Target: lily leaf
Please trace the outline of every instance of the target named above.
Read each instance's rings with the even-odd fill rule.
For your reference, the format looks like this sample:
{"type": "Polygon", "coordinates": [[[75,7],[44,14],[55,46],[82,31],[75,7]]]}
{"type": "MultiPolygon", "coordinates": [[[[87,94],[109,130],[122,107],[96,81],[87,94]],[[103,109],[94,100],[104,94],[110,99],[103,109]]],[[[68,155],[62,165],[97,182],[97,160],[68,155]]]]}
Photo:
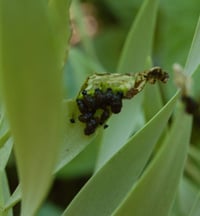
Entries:
{"type": "Polygon", "coordinates": [[[170,133],[166,137],[166,139],[161,148],[149,166],[145,171],[143,175],[138,182],[132,189],[127,196],[122,204],[121,204],[113,215],[127,216],[130,215],[137,215],[144,216],[148,215],[161,216],[167,216],[172,205],[180,179],[182,175],[183,170],[189,145],[191,131],[192,121],[192,117],[184,113],[183,109],[180,108],[174,121],[170,133]]]}
{"type": "Polygon", "coordinates": [[[188,55],[185,67],[185,70],[187,74],[191,74],[195,72],[200,63],[200,56],[199,52],[200,48],[199,49],[200,45],[200,18],[199,18],[195,32],[192,44],[190,50],[189,55],[188,55]]]}
{"type": "MultiPolygon", "coordinates": [[[[158,6],[158,0],[145,0],[142,5],[140,10],[135,20],[134,21],[126,40],[121,56],[118,67],[117,72],[122,73],[144,71],[148,56],[151,56],[151,51],[153,40],[154,31],[156,19],[156,15],[158,6]]],[[[125,101],[123,105],[123,109],[117,118],[111,119],[109,123],[111,130],[107,130],[104,134],[101,147],[96,166],[97,171],[102,165],[108,161],[110,157],[124,145],[129,137],[144,124],[144,116],[143,118],[141,103],[142,105],[142,94],[138,95],[130,101],[125,101]]]]}
{"type": "Polygon", "coordinates": [[[173,109],[177,99],[177,94],[172,100],[162,108],[153,119],[147,123],[147,125],[132,137],[111,159],[103,166],[99,169],[81,190],[63,214],[63,216],[77,215],[98,216],[111,215],[123,199],[139,177],[145,166],[150,156],[157,141],[161,134],[164,129],[173,109]]]}
{"type": "Polygon", "coordinates": [[[14,148],[15,152],[22,192],[22,201],[21,216],[34,215],[47,193],[53,178],[52,174],[57,158],[60,147],[62,132],[63,115],[62,106],[62,75],[61,71],[65,60],[68,37],[70,30],[68,19],[68,13],[69,1],[56,1],[54,6],[50,5],[50,1],[14,0],[11,5],[8,1],[0,0],[0,63],[2,94],[11,130],[15,144],[14,148]],[[58,15],[57,10],[62,13],[62,20],[58,15]]]}

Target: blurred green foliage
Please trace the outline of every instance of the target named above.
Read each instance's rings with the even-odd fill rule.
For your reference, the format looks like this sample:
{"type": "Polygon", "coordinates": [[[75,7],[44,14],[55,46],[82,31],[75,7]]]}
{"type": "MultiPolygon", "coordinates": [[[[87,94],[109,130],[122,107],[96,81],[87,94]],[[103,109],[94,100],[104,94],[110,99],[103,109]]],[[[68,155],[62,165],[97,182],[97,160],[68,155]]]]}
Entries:
{"type": "MultiPolygon", "coordinates": [[[[93,6],[92,14],[97,20],[99,28],[96,35],[88,40],[95,51],[95,61],[90,65],[93,58],[93,54],[88,46],[83,45],[85,41],[84,39],[74,46],[72,48],[69,55],[69,60],[65,71],[68,76],[68,78],[73,77],[75,85],[72,85],[73,82],[67,82],[71,85],[68,89],[68,96],[75,97],[84,77],[93,72],[107,72],[116,72],[123,46],[133,20],[137,14],[138,10],[141,5],[141,1],[137,0],[114,1],[110,0],[105,0],[99,1],[92,0],[88,1],[83,1],[84,5],[86,3],[93,6]],[[82,70],[82,74],[77,74],[75,67],[79,67],[75,64],[71,60],[78,57],[82,70]],[[76,77],[81,77],[82,77],[78,84],[76,77]]],[[[170,98],[175,91],[175,87],[173,83],[172,65],[177,62],[184,66],[191,44],[198,18],[200,13],[199,2],[198,0],[191,1],[181,0],[167,1],[161,0],[159,5],[156,24],[156,30],[154,34],[153,54],[152,56],[153,64],[162,66],[167,71],[170,73],[171,81],[165,88],[165,94],[163,91],[161,85],[161,92],[165,102],[170,98]]],[[[78,156],[65,168],[59,172],[59,177],[63,178],[71,176],[79,176],[80,173],[90,173],[87,171],[93,172],[93,166],[90,166],[95,162],[94,154],[86,150],[92,147],[87,147],[85,151],[78,156]],[[86,157],[90,163],[86,166],[86,157]]],[[[189,167],[186,166],[186,173],[187,178],[183,180],[185,187],[183,190],[181,183],[179,192],[176,202],[181,202],[185,203],[184,196],[180,198],[180,194],[191,194],[191,200],[194,200],[195,193],[198,191],[199,178],[196,179],[196,184],[191,180],[191,176],[199,176],[199,164],[196,164],[196,159],[194,163],[188,163],[189,167]],[[187,173],[192,166],[195,171],[192,173],[187,173]],[[188,193],[184,189],[188,189],[188,193]]],[[[178,204],[179,208],[170,213],[173,215],[185,207],[178,204]]],[[[184,215],[191,206],[192,205],[188,205],[184,212],[179,213],[184,215]]],[[[200,73],[195,73],[194,79],[198,79],[200,73]]],[[[200,96],[195,89],[195,95],[197,99],[200,96]]],[[[196,151],[192,151],[197,153],[196,157],[200,156],[196,151]]],[[[199,147],[199,143],[196,138],[197,144],[199,147]]],[[[194,85],[196,89],[199,85],[194,85]]],[[[190,157],[195,157],[192,153],[190,157]]],[[[133,60],[133,69],[134,67],[134,58],[133,60]]],[[[120,71],[123,72],[131,72],[129,71],[120,71]]]]}
{"type": "MultiPolygon", "coordinates": [[[[126,0],[122,1],[104,0],[86,0],[82,1],[74,0],[72,6],[71,14],[76,18],[71,17],[72,23],[75,19],[75,26],[78,31],[78,37],[77,41],[71,44],[68,57],[64,69],[64,99],[75,98],[86,77],[90,74],[96,72],[117,72],[123,47],[131,26],[143,1],[139,0],[126,0]],[[89,17],[92,18],[90,27],[96,26],[95,34],[89,35],[84,20],[89,17]]],[[[199,0],[188,1],[186,0],[160,0],[157,17],[153,48],[152,59],[143,67],[150,66],[152,61],[154,65],[158,65],[168,71],[172,80],[166,85],[164,91],[162,86],[157,85],[152,91],[148,91],[148,86],[144,97],[146,97],[144,105],[146,107],[140,111],[142,98],[136,98],[137,106],[134,106],[135,118],[133,133],[143,126],[145,120],[149,120],[167,101],[175,92],[176,89],[173,83],[172,66],[176,61],[184,66],[186,60],[200,12],[199,4],[199,0]],[[150,109],[148,107],[152,102],[152,96],[156,102],[150,109]],[[146,115],[140,114],[144,111],[146,115]]],[[[68,164],[58,172],[48,200],[42,207],[38,214],[39,216],[52,215],[60,215],[62,211],[85,182],[85,179],[91,176],[93,172],[98,172],[99,166],[97,157],[102,153],[99,149],[102,142],[102,133],[100,132],[95,140],[89,145],[78,155],[68,164]],[[62,193],[61,200],[56,200],[60,195],[60,189],[62,193]],[[65,187],[68,187],[65,193],[65,187]],[[79,183],[80,179],[84,180],[79,183]]],[[[184,177],[181,181],[175,202],[170,215],[194,216],[199,202],[199,193],[200,180],[199,175],[200,165],[199,154],[200,156],[199,130],[199,126],[193,125],[192,138],[192,146],[189,151],[184,177]],[[194,205],[192,209],[190,205],[194,205]]],[[[79,146],[86,143],[87,139],[80,137],[83,135],[77,134],[83,129],[79,127],[79,131],[74,130],[72,134],[66,134],[75,138],[71,140],[71,146],[77,144],[74,155],[78,154],[79,146]],[[76,135],[80,143],[76,144],[76,135]]],[[[173,143],[177,139],[181,148],[181,142],[186,142],[189,136],[178,138],[176,133],[172,131],[173,137],[165,143],[173,143]]],[[[154,183],[152,176],[155,177],[161,163],[157,161],[158,169],[152,168],[146,175],[154,183]]],[[[167,151],[163,152],[165,160],[160,156],[154,159],[164,163],[168,158],[167,151]]],[[[200,97],[198,85],[194,85],[194,93],[196,100],[200,97]]],[[[133,57],[132,61],[133,67],[129,66],[133,71],[119,71],[123,73],[134,72],[134,64],[135,59],[133,57]]],[[[199,73],[199,67],[194,77],[194,82],[200,78],[199,73]]],[[[157,124],[154,128],[150,127],[146,134],[150,131],[156,132],[157,124]]],[[[140,186],[146,182],[141,180],[142,184],[138,183],[138,191],[144,188],[140,186]]],[[[178,130],[181,117],[179,116],[175,131],[178,130]]],[[[187,145],[184,145],[180,152],[186,152],[187,145]]],[[[145,198],[145,193],[138,193],[141,199],[145,198]]],[[[178,170],[182,165],[180,160],[184,160],[184,153],[182,158],[180,158],[178,170]]],[[[113,129],[118,120],[114,120],[111,124],[113,129]]],[[[189,131],[191,125],[187,126],[184,130],[189,131]]],[[[170,173],[170,167],[167,163],[168,173],[170,173]]],[[[140,53],[140,50],[134,50],[134,53],[140,53]]],[[[154,198],[160,198],[152,195],[152,203],[154,198]]],[[[172,181],[173,188],[177,185],[172,181]]],[[[177,158],[172,153],[172,159],[177,158]]],[[[142,132],[140,136],[139,142],[142,139],[142,132]]],[[[115,158],[110,161],[116,163],[115,158]]],[[[108,141],[114,142],[111,137],[108,141]]],[[[65,165],[66,161],[64,161],[61,167],[65,165]]],[[[185,122],[191,122],[186,118],[185,122]]],[[[13,165],[12,159],[9,165],[13,165]]],[[[147,187],[151,194],[151,188],[147,187]]],[[[120,216],[120,210],[116,213],[120,216]]],[[[64,156],[68,154],[64,151],[64,156]]],[[[104,174],[100,179],[104,179],[104,174]]],[[[162,171],[160,174],[162,180],[162,171]]],[[[171,165],[174,161],[170,161],[171,165]]],[[[167,173],[163,171],[163,175],[167,173]]],[[[11,143],[10,152],[12,147],[11,143]]]]}
{"type": "MultiPolygon", "coordinates": [[[[92,74],[95,67],[97,72],[102,72],[101,67],[107,72],[116,72],[118,63],[124,43],[133,20],[135,17],[141,4],[141,0],[129,0],[121,1],[103,0],[101,1],[95,0],[82,1],[91,4],[95,8],[92,14],[96,18],[100,28],[98,32],[94,37],[90,39],[90,43],[94,48],[101,66],[96,66],[95,62],[90,63],[93,59],[84,54],[88,54],[87,50],[81,44],[85,42],[83,41],[70,49],[69,60],[66,65],[65,72],[65,76],[69,80],[65,79],[66,89],[68,93],[68,97],[75,97],[87,74],[92,74]],[[77,74],[79,70],[75,68],[81,66],[82,72],[77,74]],[[75,61],[80,61],[78,66],[75,61]]],[[[176,61],[184,66],[194,33],[200,11],[199,6],[199,0],[189,1],[184,0],[166,1],[162,0],[159,5],[156,24],[156,29],[154,38],[153,59],[154,64],[162,66],[167,71],[170,73],[171,81],[166,88],[168,88],[166,97],[169,98],[175,90],[174,85],[172,81],[173,77],[172,72],[172,66],[176,61]]],[[[134,58],[133,60],[133,68],[134,66],[134,58]]],[[[90,160],[90,156],[88,156],[88,160],[90,160]]],[[[73,166],[73,161],[70,165],[73,166]]],[[[95,161],[92,158],[91,161],[95,161]]]]}
{"type": "MultiPolygon", "coordinates": [[[[172,64],[176,61],[182,64],[185,62],[191,42],[200,11],[199,6],[199,1],[197,0],[190,1],[184,0],[161,0],[160,3],[158,12],[157,25],[155,33],[154,50],[154,62],[161,65],[168,70],[171,69],[172,64]]],[[[120,1],[104,0],[100,1],[96,0],[85,1],[94,4],[97,9],[97,16],[103,24],[101,32],[94,40],[94,42],[98,56],[105,67],[108,71],[115,72],[117,63],[125,39],[131,24],[141,4],[141,0],[128,0],[120,1]]]]}

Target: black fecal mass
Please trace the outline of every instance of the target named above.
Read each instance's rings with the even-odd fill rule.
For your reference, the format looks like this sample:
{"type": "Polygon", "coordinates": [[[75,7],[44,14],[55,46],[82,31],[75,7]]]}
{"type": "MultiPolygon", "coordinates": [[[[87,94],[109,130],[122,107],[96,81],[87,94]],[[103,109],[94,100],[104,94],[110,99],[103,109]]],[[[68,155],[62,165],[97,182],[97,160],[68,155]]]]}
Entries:
{"type": "Polygon", "coordinates": [[[88,94],[86,90],[82,90],[82,96],[81,100],[80,98],[76,100],[77,104],[78,107],[81,114],[79,115],[78,120],[86,124],[84,131],[85,135],[89,135],[95,132],[96,128],[100,125],[104,125],[104,128],[106,128],[109,126],[104,123],[109,119],[111,113],[118,113],[121,111],[122,105],[123,93],[121,92],[115,92],[110,88],[109,88],[105,91],[103,91],[98,88],[96,88],[94,94],[92,95],[88,94]]]}

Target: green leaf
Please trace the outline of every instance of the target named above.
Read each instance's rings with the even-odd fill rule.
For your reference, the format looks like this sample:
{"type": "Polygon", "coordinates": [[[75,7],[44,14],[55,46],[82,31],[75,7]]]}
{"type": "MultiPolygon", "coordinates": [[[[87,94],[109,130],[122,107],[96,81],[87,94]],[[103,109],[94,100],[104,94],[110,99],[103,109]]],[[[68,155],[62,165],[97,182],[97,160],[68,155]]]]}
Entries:
{"type": "Polygon", "coordinates": [[[188,55],[185,67],[185,71],[188,75],[189,74],[195,73],[194,72],[200,64],[200,18],[199,18],[196,28],[194,36],[190,50],[189,55],[188,55]]]}
{"type": "Polygon", "coordinates": [[[173,207],[171,210],[169,215],[171,215],[173,211],[174,214],[175,212],[175,215],[186,215],[188,216],[191,211],[191,210],[194,205],[194,204],[199,192],[199,188],[195,185],[194,184],[187,176],[183,176],[181,180],[180,179],[179,187],[177,191],[176,198],[174,202],[173,207]]]}
{"type": "Polygon", "coordinates": [[[67,164],[60,172],[56,173],[56,176],[57,178],[65,180],[71,178],[79,178],[83,176],[90,176],[92,173],[94,169],[94,165],[96,161],[96,158],[98,153],[100,140],[101,140],[101,132],[91,143],[84,148],[84,150],[79,153],[73,160],[68,163],[67,164]]]}
{"type": "MultiPolygon", "coordinates": [[[[39,206],[46,195],[51,183],[53,170],[57,157],[61,141],[63,115],[62,110],[62,75],[61,71],[64,62],[67,43],[69,32],[69,24],[64,25],[59,21],[62,19],[56,19],[54,11],[48,5],[48,1],[38,1],[14,0],[11,5],[8,1],[0,0],[0,60],[1,82],[6,111],[10,125],[15,144],[15,151],[22,191],[22,210],[21,215],[34,215],[39,206]],[[61,39],[61,33],[64,27],[68,33],[65,36],[65,46],[63,47],[64,42],[61,39]]],[[[68,21],[68,0],[60,2],[65,20],[68,21]]]]}
{"type": "Polygon", "coordinates": [[[121,204],[113,215],[127,216],[129,215],[144,216],[148,215],[161,216],[167,216],[172,205],[183,170],[189,144],[191,132],[192,120],[191,116],[187,115],[181,108],[177,110],[177,114],[172,126],[171,130],[161,148],[140,179],[136,185],[132,189],[122,204],[121,204]]]}
{"type": "MultiPolygon", "coordinates": [[[[196,145],[196,147],[191,145],[189,151],[188,158],[185,168],[185,172],[187,176],[191,179],[192,179],[193,183],[197,185],[199,185],[200,183],[200,172],[199,174],[200,166],[200,152],[198,147],[196,145]]],[[[194,132],[192,135],[194,136],[194,132]]]]}
{"type": "Polygon", "coordinates": [[[147,162],[157,141],[166,125],[169,118],[174,107],[177,98],[177,94],[160,112],[158,112],[156,116],[148,122],[146,126],[137,133],[129,140],[127,144],[122,147],[104,166],[98,170],[88,182],[81,190],[63,214],[63,216],[77,215],[98,216],[104,216],[111,215],[113,212],[124,198],[135,182],[138,178],[147,162]]]}
{"type": "MultiPolygon", "coordinates": [[[[144,98],[143,103],[145,119],[147,121],[151,119],[162,107],[164,103],[163,103],[161,95],[161,91],[160,86],[157,82],[155,85],[147,85],[144,90],[144,98]],[[153,101],[152,99],[153,97],[153,101]]],[[[152,62],[151,58],[149,58],[147,64],[148,62],[149,67],[152,67],[152,62]]],[[[165,87],[164,85],[163,88],[165,87]]]]}
{"type": "Polygon", "coordinates": [[[143,103],[145,115],[146,122],[147,121],[153,117],[162,107],[163,106],[163,102],[161,97],[160,86],[158,84],[152,85],[154,86],[147,85],[144,90],[144,99],[143,103]],[[152,99],[153,97],[153,101],[152,99]]]}
{"type": "Polygon", "coordinates": [[[94,61],[84,52],[79,49],[75,48],[71,48],[69,52],[69,56],[65,71],[66,75],[66,87],[69,93],[69,97],[76,97],[81,87],[87,78],[87,76],[88,76],[94,73],[99,73],[104,71],[104,69],[98,63],[94,61]]]}
{"type": "Polygon", "coordinates": [[[10,209],[16,205],[21,199],[22,195],[21,191],[21,187],[19,184],[13,193],[9,198],[5,204],[4,206],[4,210],[6,211],[10,209]]]}
{"type": "Polygon", "coordinates": [[[104,131],[102,138],[101,144],[98,155],[96,165],[96,171],[102,167],[123,145],[127,142],[129,137],[139,129],[142,127],[140,126],[144,124],[143,114],[140,106],[142,99],[143,98],[139,95],[129,101],[123,101],[123,106],[122,110],[119,114],[115,115],[113,114],[108,122],[109,127],[104,131]]]}
{"type": "MultiPolygon", "coordinates": [[[[176,215],[191,215],[193,211],[192,207],[195,209],[194,212],[196,212],[196,207],[196,203],[198,203],[198,196],[196,196],[198,190],[194,185],[194,181],[200,182],[199,181],[199,153],[198,149],[191,146],[190,147],[189,152],[189,156],[187,161],[185,169],[186,175],[188,175],[192,176],[192,183],[188,177],[183,178],[179,187],[179,191],[178,191],[175,203],[172,210],[176,212],[176,215]],[[196,202],[195,199],[195,195],[196,197],[196,202]]],[[[186,64],[185,69],[186,74],[191,75],[193,75],[195,95],[198,96],[199,89],[198,85],[199,75],[199,70],[200,58],[199,51],[200,29],[200,21],[199,19],[196,29],[193,40],[187,60],[186,64]]],[[[195,133],[195,128],[193,128],[193,137],[195,133]]],[[[192,139],[192,143],[194,144],[194,139],[192,139]]]]}
{"type": "Polygon", "coordinates": [[[7,120],[5,117],[5,113],[4,113],[3,109],[1,109],[1,113],[0,124],[0,150],[2,146],[7,142],[11,135],[10,132],[7,120]]]}
{"type": "Polygon", "coordinates": [[[89,64],[93,62],[92,61],[95,62],[98,66],[99,62],[96,55],[93,45],[92,40],[88,37],[87,28],[88,28],[85,21],[83,10],[82,11],[80,0],[74,0],[72,3],[71,9],[73,17],[72,15],[73,22],[74,20],[77,26],[77,29],[79,29],[80,39],[81,37],[83,48],[86,54],[86,56],[92,59],[93,60],[89,62],[88,62],[89,64]]]}
{"type": "Polygon", "coordinates": [[[0,170],[4,170],[6,166],[10,155],[12,150],[13,144],[13,140],[14,139],[10,138],[8,139],[7,139],[3,146],[3,147],[0,148],[0,170]]]}
{"type": "Polygon", "coordinates": [[[10,137],[10,131],[9,130],[4,133],[6,134],[2,134],[4,135],[0,137],[0,148],[7,142],[10,137]]]}
{"type": "Polygon", "coordinates": [[[57,206],[56,206],[52,203],[47,202],[47,203],[44,204],[37,215],[38,216],[60,216],[62,212],[60,208],[57,206]]]}
{"type": "Polygon", "coordinates": [[[71,2],[71,0],[48,0],[48,9],[50,14],[49,19],[53,19],[50,21],[55,24],[52,26],[56,34],[56,37],[54,38],[56,42],[57,49],[59,49],[59,53],[61,56],[61,60],[64,66],[64,63],[67,57],[68,53],[68,44],[69,38],[71,35],[71,33],[69,25],[69,10],[71,2]]]}
{"type": "MultiPolygon", "coordinates": [[[[162,0],[160,3],[159,14],[157,26],[156,37],[156,44],[155,42],[156,50],[156,54],[155,58],[168,70],[171,71],[172,66],[175,62],[179,63],[184,66],[190,46],[197,20],[199,16],[199,0],[188,1],[186,0],[175,0],[177,1],[170,0],[166,1],[162,0]],[[176,34],[173,33],[176,32],[176,34]]],[[[173,85],[169,86],[172,88],[173,85]]]]}
{"type": "Polygon", "coordinates": [[[7,178],[5,170],[0,170],[0,215],[3,216],[10,216],[14,215],[12,213],[12,209],[4,209],[4,206],[8,199],[10,195],[9,187],[7,178]]]}
{"type": "Polygon", "coordinates": [[[191,145],[189,151],[189,157],[194,160],[196,164],[200,166],[200,151],[198,147],[191,145]]]}
{"type": "MultiPolygon", "coordinates": [[[[68,101],[64,101],[65,115],[65,133],[63,143],[55,170],[56,173],[58,171],[73,159],[90,143],[91,143],[96,136],[96,133],[89,136],[84,135],[84,130],[85,124],[80,122],[78,119],[78,116],[79,112],[77,106],[76,101],[72,100],[66,100],[68,101]],[[75,121],[75,123],[71,123],[70,120],[72,117],[75,121]]],[[[101,127],[100,129],[97,130],[101,130],[101,127]]]]}
{"type": "MultiPolygon", "coordinates": [[[[156,15],[158,4],[158,0],[145,0],[131,28],[125,43],[119,63],[117,71],[120,73],[144,71],[145,67],[148,56],[150,57],[153,40],[154,29],[155,27],[156,15]]],[[[109,123],[110,127],[104,134],[101,147],[96,166],[96,169],[98,169],[121,147],[134,132],[144,124],[144,120],[141,106],[142,100],[142,93],[138,95],[130,101],[123,101],[123,107],[122,112],[117,116],[113,116],[109,123]]]]}
{"type": "Polygon", "coordinates": [[[199,216],[200,214],[200,192],[199,192],[194,203],[192,208],[191,211],[188,216],[199,216]]]}
{"type": "Polygon", "coordinates": [[[123,49],[122,52],[117,71],[120,73],[124,73],[134,71],[136,72],[144,70],[148,56],[151,56],[152,52],[152,43],[154,34],[156,18],[158,5],[158,0],[145,0],[142,5],[138,14],[130,30],[128,35],[123,49]]]}

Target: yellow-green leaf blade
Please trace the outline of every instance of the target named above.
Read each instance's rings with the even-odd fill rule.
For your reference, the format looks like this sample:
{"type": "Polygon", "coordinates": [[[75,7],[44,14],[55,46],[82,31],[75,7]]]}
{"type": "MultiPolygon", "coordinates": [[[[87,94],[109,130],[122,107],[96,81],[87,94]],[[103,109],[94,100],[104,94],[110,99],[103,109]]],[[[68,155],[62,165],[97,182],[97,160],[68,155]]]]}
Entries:
{"type": "MultiPolygon", "coordinates": [[[[122,73],[143,71],[146,65],[147,59],[150,55],[152,51],[152,45],[158,5],[158,0],[145,0],[142,5],[132,25],[123,48],[118,67],[116,72],[122,73]]],[[[126,142],[130,135],[143,125],[144,121],[141,106],[143,93],[142,92],[130,101],[124,101],[123,105],[123,109],[119,116],[113,116],[109,124],[110,124],[111,129],[106,131],[103,138],[102,145],[98,159],[96,169],[98,169],[126,142]],[[112,139],[113,135],[118,135],[117,139],[112,139]]]]}
{"type": "MultiPolygon", "coordinates": [[[[62,123],[63,118],[62,109],[62,75],[61,71],[64,59],[64,52],[66,47],[61,48],[63,44],[58,43],[59,36],[55,30],[58,24],[53,18],[53,14],[49,9],[46,1],[28,1],[22,0],[9,2],[4,0],[0,0],[0,5],[0,59],[1,81],[3,92],[3,97],[5,104],[8,117],[15,143],[15,151],[22,191],[22,215],[34,215],[45,196],[52,180],[52,174],[61,141],[62,123]]],[[[68,14],[66,9],[66,20],[68,14]]]]}
{"type": "Polygon", "coordinates": [[[169,118],[174,107],[175,103],[177,99],[177,94],[149,123],[134,136],[130,139],[128,143],[121,148],[103,167],[97,171],[94,175],[82,189],[63,214],[63,216],[81,215],[94,216],[104,216],[111,215],[132,187],[144,168],[154,147],[156,142],[160,136],[169,118]],[[158,127],[158,126],[160,122],[164,123],[158,127]]]}

